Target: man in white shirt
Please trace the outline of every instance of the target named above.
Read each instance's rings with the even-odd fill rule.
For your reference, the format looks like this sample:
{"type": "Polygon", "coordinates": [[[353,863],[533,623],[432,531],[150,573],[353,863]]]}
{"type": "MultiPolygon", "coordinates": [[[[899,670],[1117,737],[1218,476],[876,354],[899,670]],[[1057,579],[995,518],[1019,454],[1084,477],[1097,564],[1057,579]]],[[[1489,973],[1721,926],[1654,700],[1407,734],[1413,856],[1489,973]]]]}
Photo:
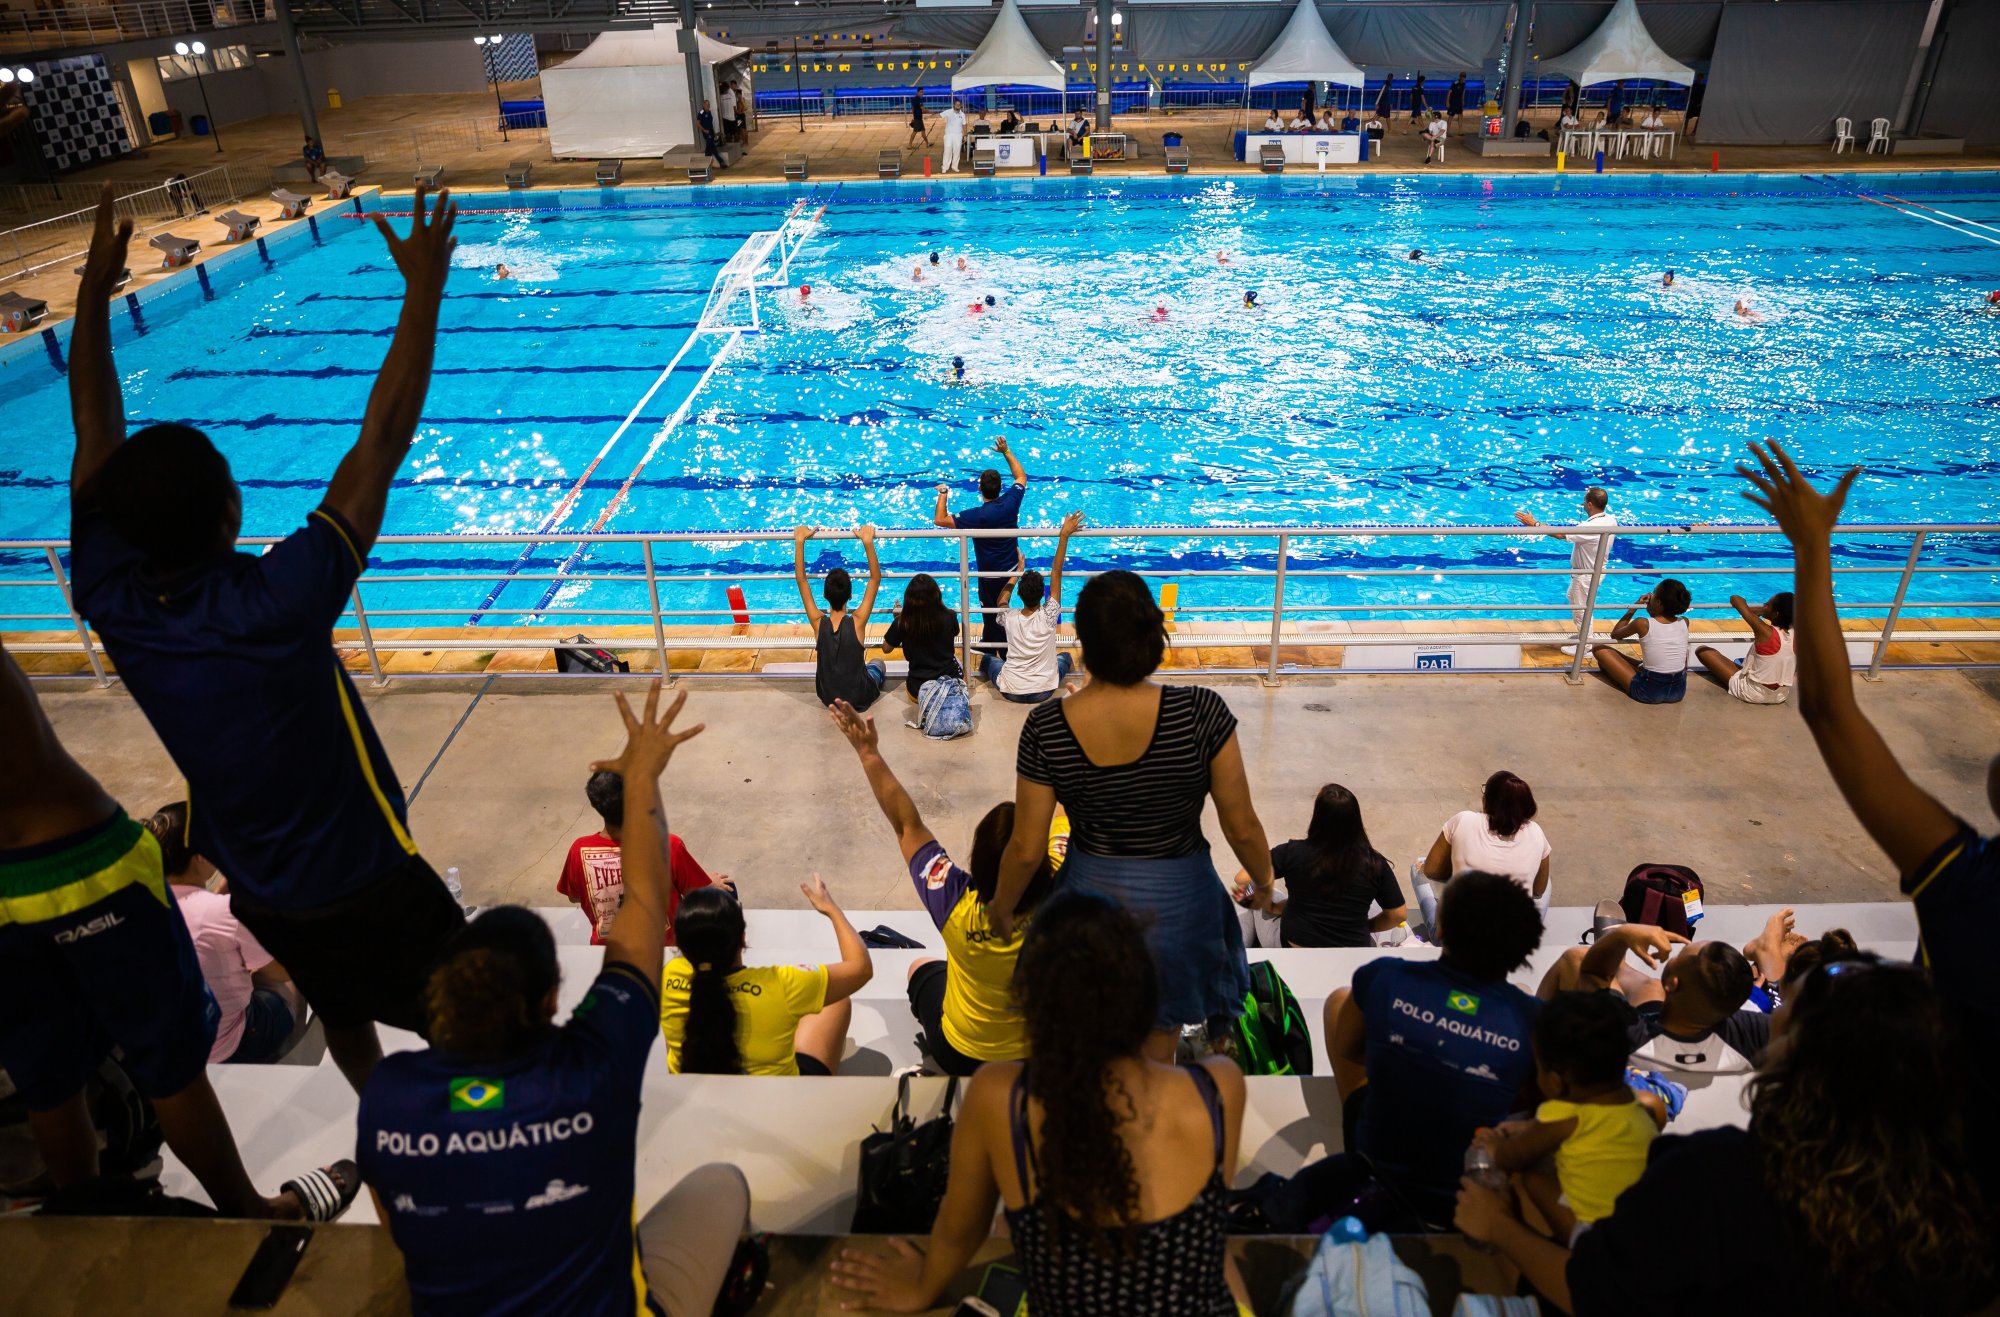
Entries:
{"type": "Polygon", "coordinates": [[[737,95],[732,84],[724,83],[718,97],[721,125],[725,141],[736,137],[737,95]]]}
{"type": "MultiPolygon", "coordinates": [[[[1608,510],[1608,493],[1604,488],[1592,486],[1583,495],[1584,519],[1570,530],[1548,529],[1546,533],[1551,537],[1568,541],[1571,546],[1571,576],[1567,597],[1574,623],[1583,624],[1585,607],[1589,599],[1591,582],[1603,554],[1608,554],[1614,537],[1597,533],[1619,524],[1608,510]]],[[[1516,513],[1517,520],[1525,526],[1543,526],[1532,513],[1522,510],[1516,513]]],[[[1564,653],[1573,653],[1573,646],[1564,646],[1564,653]]]]}
{"type": "Polygon", "coordinates": [[[1434,115],[1426,127],[1426,162],[1442,163],[1446,138],[1449,131],[1449,125],[1443,115],[1434,115]]]}
{"type": "Polygon", "coordinates": [[[1061,578],[1069,536],[1082,525],[1082,512],[1072,511],[1063,520],[1045,594],[1041,574],[1025,568],[1003,585],[999,598],[1006,637],[1005,659],[988,652],[981,657],[981,671],[1003,699],[1021,703],[1038,703],[1055,696],[1071,669],[1070,655],[1057,651],[1056,638],[1060,614],[1061,578]],[[1007,607],[1017,582],[1022,600],[1019,609],[1007,607]]]}
{"type": "Polygon", "coordinates": [[[947,173],[956,172],[960,164],[966,118],[960,100],[954,99],[942,116],[945,127],[943,142],[943,152],[944,160],[942,172],[947,173]]]}

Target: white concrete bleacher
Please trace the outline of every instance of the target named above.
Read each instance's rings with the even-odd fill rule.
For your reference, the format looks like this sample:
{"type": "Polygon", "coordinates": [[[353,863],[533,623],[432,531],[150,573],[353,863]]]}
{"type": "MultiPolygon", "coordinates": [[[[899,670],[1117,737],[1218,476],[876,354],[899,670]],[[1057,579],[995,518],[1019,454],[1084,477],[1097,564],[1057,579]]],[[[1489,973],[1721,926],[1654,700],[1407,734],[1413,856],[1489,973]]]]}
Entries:
{"type": "MultiPolygon", "coordinates": [[[[913,961],[942,954],[938,935],[922,911],[850,912],[861,930],[884,924],[925,945],[926,951],[876,950],[874,978],[855,999],[849,1047],[840,1077],[790,1080],[735,1076],[670,1076],[662,1047],[653,1050],[643,1087],[636,1198],[647,1205],[699,1164],[722,1159],[742,1168],[751,1185],[755,1228],[781,1233],[844,1234],[850,1225],[860,1139],[886,1122],[896,1094],[895,1072],[919,1061],[904,988],[913,961]]],[[[1287,1173],[1340,1147],[1340,1102],[1327,1068],[1320,1019],[1324,1002],[1361,965],[1382,955],[1434,958],[1436,948],[1409,944],[1395,949],[1252,950],[1251,958],[1273,962],[1299,999],[1314,1033],[1315,1075],[1251,1079],[1237,1184],[1268,1171],[1287,1173]]],[[[300,1170],[353,1154],[356,1099],[330,1059],[314,1065],[214,1066],[209,1069],[254,1180],[268,1188],[300,1170]]],[[[1864,947],[1908,959],[1917,946],[1914,913],[1906,903],[1795,905],[1800,932],[1846,927],[1864,947]]],[[[836,950],[829,924],[812,911],[750,911],[748,959],[753,963],[818,963],[836,950]]],[[[566,1016],[599,970],[602,952],[588,945],[588,925],[574,908],[544,910],[558,941],[563,973],[560,1013],[566,1016]]],[[[1744,1076],[1722,1076],[1694,1086],[1674,1132],[1743,1122],[1744,1076]]],[[[1587,907],[1552,908],[1544,945],[1513,981],[1529,990],[1591,923],[1587,907]]],[[[1712,907],[1700,935],[1741,944],[1759,931],[1776,906],[1712,907]]],[[[936,1114],[946,1081],[928,1077],[912,1085],[919,1119],[936,1114]]],[[[163,1181],[171,1193],[203,1198],[193,1178],[169,1155],[163,1181]]],[[[421,1045],[414,1035],[385,1029],[384,1047],[396,1051],[421,1045]]],[[[366,1194],[346,1219],[359,1223],[376,1219],[366,1194]]]]}

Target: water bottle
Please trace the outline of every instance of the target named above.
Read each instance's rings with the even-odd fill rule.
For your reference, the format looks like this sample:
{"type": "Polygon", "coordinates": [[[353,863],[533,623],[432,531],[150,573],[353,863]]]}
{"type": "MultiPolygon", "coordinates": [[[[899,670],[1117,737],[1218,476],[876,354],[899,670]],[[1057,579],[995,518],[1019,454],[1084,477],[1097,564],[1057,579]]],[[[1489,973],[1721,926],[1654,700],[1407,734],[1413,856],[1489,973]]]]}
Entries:
{"type": "Polygon", "coordinates": [[[1507,1175],[1498,1165],[1491,1152],[1480,1142],[1476,1140],[1468,1146],[1463,1163],[1464,1174],[1480,1186],[1499,1192],[1505,1192],[1508,1182],[1507,1175]]]}
{"type": "Polygon", "coordinates": [[[1368,1230],[1358,1217],[1349,1214],[1333,1222],[1327,1233],[1329,1238],[1338,1243],[1366,1243],[1369,1236],[1368,1230]]]}
{"type": "Polygon", "coordinates": [[[459,875],[460,871],[456,866],[448,867],[445,876],[445,884],[450,895],[455,902],[463,906],[462,887],[459,875]]]}

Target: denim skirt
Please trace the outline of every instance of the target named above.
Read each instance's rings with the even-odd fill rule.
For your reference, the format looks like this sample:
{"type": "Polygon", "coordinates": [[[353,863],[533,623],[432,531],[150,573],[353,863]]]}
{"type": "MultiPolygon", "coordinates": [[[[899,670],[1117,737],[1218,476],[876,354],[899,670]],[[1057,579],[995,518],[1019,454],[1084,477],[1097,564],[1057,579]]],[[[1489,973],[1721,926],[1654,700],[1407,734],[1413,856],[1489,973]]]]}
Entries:
{"type": "Polygon", "coordinates": [[[1061,871],[1062,895],[1089,893],[1103,896],[1126,910],[1138,922],[1154,962],[1160,991],[1156,1028],[1169,1031],[1220,1016],[1233,1021],[1241,1014],[1250,987],[1248,965],[1235,906],[1223,887],[1207,851],[1174,859],[1107,857],[1088,854],[1072,847],[1061,871]]]}

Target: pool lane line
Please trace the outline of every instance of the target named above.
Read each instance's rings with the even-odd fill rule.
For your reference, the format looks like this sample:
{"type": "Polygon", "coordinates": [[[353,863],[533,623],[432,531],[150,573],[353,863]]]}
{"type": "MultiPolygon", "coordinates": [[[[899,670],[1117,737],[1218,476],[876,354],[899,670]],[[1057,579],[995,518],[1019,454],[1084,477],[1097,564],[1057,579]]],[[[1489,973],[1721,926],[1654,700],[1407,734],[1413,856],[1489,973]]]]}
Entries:
{"type": "MultiPolygon", "coordinates": [[[[671,375],[693,345],[699,335],[689,334],[673,357],[606,441],[571,487],[537,529],[537,533],[548,533],[561,523],[583,493],[596,469],[612,450],[671,375]]],[[[517,561],[496,583],[468,619],[468,625],[477,625],[485,613],[490,610],[511,580],[528,562],[537,546],[530,544],[523,548],[517,561]]]]}
{"type": "Polygon", "coordinates": [[[1887,193],[1880,194],[1893,201],[1944,216],[1952,220],[1996,233],[2000,233],[2000,227],[1974,220],[1887,193]]]}
{"type": "MultiPolygon", "coordinates": [[[[743,338],[741,330],[728,333],[722,345],[687,395],[655,437],[637,464],[585,533],[594,534],[600,531],[619,509],[645,468],[664,444],[667,438],[689,414],[696,399],[714,372],[730,355],[743,338]]],[[[574,551],[557,567],[556,576],[566,576],[586,554],[590,546],[580,542],[574,551]]],[[[550,582],[544,594],[529,612],[536,613],[549,606],[565,583],[559,580],[550,582]]]]}
{"type": "MultiPolygon", "coordinates": [[[[1804,175],[1830,190],[1841,192],[1850,197],[1896,211],[1900,214],[1942,227],[1965,236],[1985,241],[2000,247],[2000,237],[1987,236],[1906,208],[1905,204],[1897,204],[1898,198],[1885,199],[1889,194],[1873,194],[1858,185],[1849,185],[1824,176],[1804,175]]],[[[1920,205],[1920,209],[1930,210],[1934,208],[1920,205]]],[[[1905,203],[1910,206],[1921,203],[1905,203]]],[[[1941,215],[1947,212],[1937,211],[1941,215]]]]}

